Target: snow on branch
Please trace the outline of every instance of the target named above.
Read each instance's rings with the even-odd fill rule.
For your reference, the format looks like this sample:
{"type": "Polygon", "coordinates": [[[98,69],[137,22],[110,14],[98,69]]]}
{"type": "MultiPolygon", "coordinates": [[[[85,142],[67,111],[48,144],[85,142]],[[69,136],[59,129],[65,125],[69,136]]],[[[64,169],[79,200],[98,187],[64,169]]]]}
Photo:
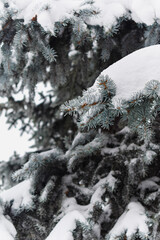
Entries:
{"type": "Polygon", "coordinates": [[[29,178],[32,176],[35,176],[38,170],[44,167],[46,167],[47,169],[48,164],[53,163],[54,166],[56,170],[55,171],[59,169],[63,168],[63,164],[65,164],[62,159],[62,162],[60,156],[62,155],[62,151],[60,149],[56,148],[53,149],[45,152],[44,152],[31,155],[28,162],[24,164],[23,168],[21,169],[20,169],[13,174],[13,179],[18,181],[21,180],[29,178]]]}
{"type": "Polygon", "coordinates": [[[132,1],[122,0],[113,1],[107,0],[83,1],[79,0],[75,1],[76,0],[60,0],[56,1],[48,0],[11,0],[7,3],[0,3],[1,17],[1,28],[2,28],[4,20],[6,13],[9,13],[13,19],[24,19],[24,23],[27,24],[32,21],[37,21],[45,30],[50,32],[54,35],[55,25],[56,22],[65,22],[66,19],[70,19],[79,17],[85,20],[85,22],[91,25],[99,25],[104,27],[109,30],[116,21],[116,19],[124,15],[128,12],[131,16],[134,21],[142,23],[149,25],[153,24],[154,20],[160,18],[160,5],[159,1],[147,1],[143,0],[139,1],[130,0],[132,1]],[[88,17],[93,16],[91,19],[88,17]]]}
{"type": "Polygon", "coordinates": [[[33,197],[33,196],[30,191],[31,185],[31,181],[30,179],[22,182],[11,188],[0,193],[0,197],[5,204],[11,204],[12,201],[11,210],[12,208],[12,213],[15,214],[24,210],[25,209],[30,209],[34,208],[33,197]]]}
{"type": "Polygon", "coordinates": [[[137,232],[137,237],[140,237],[140,239],[147,239],[149,232],[148,226],[147,223],[149,220],[146,215],[144,207],[138,202],[134,201],[133,201],[129,203],[124,213],[120,216],[118,220],[114,226],[111,230],[106,238],[106,239],[113,240],[118,239],[120,236],[125,235],[123,236],[127,238],[126,239],[130,240],[134,239],[135,235],[135,232],[137,232]]]}
{"type": "Polygon", "coordinates": [[[78,220],[84,223],[86,222],[86,221],[82,214],[76,210],[75,210],[68,213],[62,218],[51,232],[47,238],[45,239],[48,240],[56,239],[67,240],[73,240],[72,232],[76,226],[76,221],[78,220]]]}
{"type": "Polygon", "coordinates": [[[98,126],[109,129],[110,126],[114,124],[115,118],[120,116],[128,120],[128,125],[132,127],[132,129],[138,132],[141,139],[152,138],[151,126],[159,110],[160,100],[160,70],[159,66],[160,62],[160,45],[155,45],[153,46],[147,47],[134,52],[115,63],[102,72],[100,76],[96,80],[93,86],[86,91],[83,92],[83,96],[68,102],[62,106],[62,110],[66,113],[73,113],[77,112],[80,116],[79,123],[79,127],[82,128],[86,127],[91,128],[98,126]]]}

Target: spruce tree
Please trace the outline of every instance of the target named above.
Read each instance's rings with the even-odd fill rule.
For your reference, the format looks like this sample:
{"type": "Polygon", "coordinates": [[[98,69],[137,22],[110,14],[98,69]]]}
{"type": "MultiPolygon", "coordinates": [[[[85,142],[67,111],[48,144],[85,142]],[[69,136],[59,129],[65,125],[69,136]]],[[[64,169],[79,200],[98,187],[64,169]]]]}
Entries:
{"type": "MultiPolygon", "coordinates": [[[[24,2],[10,0],[0,2],[0,25],[1,29],[0,36],[1,51],[0,62],[0,96],[3,101],[0,105],[0,111],[5,113],[9,127],[16,127],[17,123],[21,123],[20,133],[28,132],[34,140],[35,151],[28,152],[22,158],[15,153],[8,162],[1,162],[0,169],[3,190],[0,194],[0,233],[4,240],[14,239],[21,240],[131,240],[160,240],[159,214],[160,206],[160,174],[158,162],[160,156],[159,117],[160,103],[160,31],[158,5],[152,4],[157,16],[148,13],[150,22],[133,0],[130,5],[120,0],[116,2],[105,1],[62,1],[35,1],[28,0],[24,2]]],[[[143,3],[144,10],[148,7],[147,3],[143,3]]]]}

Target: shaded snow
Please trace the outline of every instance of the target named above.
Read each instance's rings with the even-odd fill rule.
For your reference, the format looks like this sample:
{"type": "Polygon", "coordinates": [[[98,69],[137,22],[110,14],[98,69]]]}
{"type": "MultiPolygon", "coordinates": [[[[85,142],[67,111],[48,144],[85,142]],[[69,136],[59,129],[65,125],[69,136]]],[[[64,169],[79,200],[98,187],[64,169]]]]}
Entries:
{"type": "Polygon", "coordinates": [[[120,236],[120,234],[127,230],[126,234],[128,238],[126,239],[131,240],[131,235],[136,232],[137,229],[145,235],[147,236],[149,232],[148,228],[146,223],[148,219],[147,218],[145,214],[145,210],[143,206],[138,202],[130,202],[127,207],[125,212],[121,215],[116,223],[110,232],[109,231],[110,236],[110,240],[115,240],[116,238],[116,236],[120,236]]]}
{"type": "Polygon", "coordinates": [[[112,148],[106,147],[102,148],[101,151],[102,156],[104,156],[106,154],[116,155],[119,151],[119,147],[112,148]]]}
{"type": "Polygon", "coordinates": [[[22,182],[11,188],[0,193],[0,197],[3,201],[4,202],[9,202],[13,200],[12,210],[18,210],[23,207],[24,208],[28,208],[28,207],[33,205],[32,198],[32,196],[30,192],[31,181],[30,180],[26,180],[22,182]]]}
{"type": "Polygon", "coordinates": [[[151,162],[157,155],[154,151],[150,150],[148,150],[148,152],[147,150],[145,154],[146,162],[151,162]]]}
{"type": "MultiPolygon", "coordinates": [[[[90,24],[105,26],[108,29],[115,23],[117,18],[126,14],[127,10],[130,10],[132,19],[138,22],[143,22],[149,25],[153,23],[155,18],[160,18],[160,4],[159,0],[140,0],[142,1],[136,0],[96,0],[92,7],[88,4],[84,5],[82,4],[87,1],[79,0],[33,0],[9,0],[9,9],[13,9],[13,18],[20,18],[24,19],[25,24],[29,23],[33,17],[38,16],[38,21],[46,31],[51,31],[49,32],[54,33],[54,25],[56,21],[62,21],[67,18],[71,18],[74,17],[74,10],[78,10],[86,8],[93,9],[100,12],[100,14],[89,19],[86,16],[86,23],[88,19],[90,24]]],[[[3,16],[6,10],[3,6],[2,1],[0,4],[1,15],[3,16]]]]}
{"type": "Polygon", "coordinates": [[[70,212],[63,217],[54,228],[47,238],[45,239],[48,240],[73,240],[72,232],[75,228],[76,226],[76,220],[78,220],[84,223],[86,222],[86,221],[82,214],[79,212],[75,210],[75,211],[70,212]]]}
{"type": "Polygon", "coordinates": [[[130,128],[127,126],[124,127],[124,128],[116,133],[116,135],[124,135],[131,132],[130,128]]]}
{"type": "Polygon", "coordinates": [[[113,190],[114,190],[117,179],[113,176],[114,172],[115,171],[111,171],[108,175],[106,179],[107,181],[108,186],[113,190]]]}
{"type": "Polygon", "coordinates": [[[150,178],[143,181],[138,185],[138,190],[140,191],[140,195],[143,199],[145,194],[146,193],[151,193],[159,190],[157,189],[160,189],[160,187],[158,183],[160,182],[160,178],[159,178],[155,176],[155,177],[150,178]]]}
{"type": "MultiPolygon", "coordinates": [[[[91,189],[88,189],[82,186],[79,186],[80,191],[86,195],[87,194],[91,196],[90,203],[87,205],[79,205],[74,197],[67,198],[64,196],[61,207],[62,214],[59,215],[60,219],[62,217],[63,219],[63,214],[67,214],[66,215],[71,212],[76,211],[80,212],[84,217],[86,219],[90,217],[90,213],[93,209],[93,206],[98,202],[102,202],[102,196],[106,190],[106,184],[109,182],[111,173],[114,173],[112,172],[110,173],[109,173],[107,177],[104,178],[99,180],[95,186],[91,189]]],[[[107,219],[110,216],[111,212],[111,207],[107,197],[102,205],[104,213],[107,219]]],[[[71,177],[69,176],[65,176],[62,184],[68,186],[66,185],[70,183],[71,180],[71,177]]],[[[67,187],[63,190],[66,191],[67,189],[67,187]]],[[[72,182],[73,186],[75,185],[72,182]]]]}

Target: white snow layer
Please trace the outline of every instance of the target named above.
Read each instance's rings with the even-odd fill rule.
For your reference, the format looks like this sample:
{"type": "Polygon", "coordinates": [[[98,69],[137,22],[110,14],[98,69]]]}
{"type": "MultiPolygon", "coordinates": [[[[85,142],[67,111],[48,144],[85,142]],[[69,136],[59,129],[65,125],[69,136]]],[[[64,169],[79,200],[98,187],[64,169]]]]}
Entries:
{"type": "MultiPolygon", "coordinates": [[[[31,182],[30,180],[26,180],[9,189],[1,192],[0,195],[0,199],[5,203],[10,203],[13,199],[12,210],[14,211],[26,208],[26,209],[31,208],[31,207],[33,204],[32,200],[32,196],[30,192],[30,188],[31,182]]],[[[14,240],[17,232],[11,221],[9,218],[9,217],[4,216],[0,208],[0,239],[5,240],[14,240]]]]}
{"type": "MultiPolygon", "coordinates": [[[[116,18],[121,16],[125,14],[130,9],[132,19],[138,22],[142,22],[148,25],[152,24],[154,21],[154,19],[160,18],[160,0],[95,0],[92,7],[87,4],[85,5],[83,4],[87,1],[79,0],[9,0],[9,9],[13,9],[13,18],[22,18],[26,24],[30,22],[33,17],[38,16],[38,21],[46,31],[51,31],[49,32],[54,33],[54,25],[56,21],[62,21],[67,18],[72,18],[74,11],[86,8],[86,7],[95,9],[101,12],[98,16],[93,17],[90,20],[86,18],[86,22],[88,20],[90,24],[97,24],[105,26],[106,28],[110,28],[112,24],[116,23],[116,18]]],[[[6,10],[3,5],[3,1],[0,1],[0,10],[2,18],[5,14],[6,10]]]]}
{"type": "Polygon", "coordinates": [[[0,198],[4,201],[2,202],[9,202],[13,200],[12,210],[16,210],[20,208],[29,208],[27,207],[32,206],[32,196],[30,192],[30,188],[31,182],[30,180],[26,180],[9,189],[1,192],[0,194],[0,198]]]}
{"type": "Polygon", "coordinates": [[[58,223],[46,239],[47,240],[73,240],[72,233],[76,226],[76,220],[80,220],[78,221],[85,223],[86,221],[82,214],[75,210],[74,211],[67,213],[58,223]]]}
{"type": "MultiPolygon", "coordinates": [[[[150,47],[143,48],[132,53],[113,64],[106,69],[100,74],[104,76],[107,75],[113,80],[116,85],[116,96],[112,99],[115,103],[119,101],[119,99],[129,100],[134,94],[143,90],[145,86],[146,83],[152,80],[156,80],[160,81],[160,45],[158,44],[159,45],[148,46],[150,47]]],[[[99,84],[96,80],[95,83],[90,89],[90,91],[92,87],[94,93],[94,91],[96,91],[96,95],[97,99],[99,97],[97,93],[97,88],[99,88],[99,84]]],[[[99,91],[99,95],[101,95],[101,91],[99,91]]]]}
{"type": "Polygon", "coordinates": [[[12,223],[3,215],[2,216],[0,212],[0,239],[3,240],[14,240],[16,235],[16,230],[12,223]]]}
{"type": "Polygon", "coordinates": [[[126,230],[127,230],[126,235],[127,235],[127,239],[130,240],[132,235],[137,229],[141,232],[147,236],[148,236],[149,231],[146,223],[148,219],[147,218],[145,214],[145,210],[143,206],[138,202],[133,202],[135,201],[131,202],[130,202],[127,207],[125,212],[122,214],[118,220],[115,225],[109,233],[110,235],[110,240],[115,240],[117,236],[119,236],[126,230]]]}

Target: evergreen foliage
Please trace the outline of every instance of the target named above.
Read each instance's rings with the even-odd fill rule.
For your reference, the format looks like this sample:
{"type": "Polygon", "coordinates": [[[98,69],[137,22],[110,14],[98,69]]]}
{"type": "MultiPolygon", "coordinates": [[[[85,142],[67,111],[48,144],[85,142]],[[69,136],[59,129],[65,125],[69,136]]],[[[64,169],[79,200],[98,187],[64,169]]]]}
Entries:
{"type": "MultiPolygon", "coordinates": [[[[21,122],[21,133],[26,132],[31,134],[31,138],[35,140],[36,151],[28,153],[21,158],[15,153],[7,163],[1,162],[0,169],[1,175],[3,171],[1,189],[8,189],[0,194],[0,207],[2,211],[1,215],[9,216],[17,232],[13,239],[22,240],[48,240],[58,225],[70,211],[79,211],[86,220],[81,221],[75,217],[73,228],[68,230],[74,240],[134,240],[159,240],[160,232],[159,218],[160,198],[160,173],[158,163],[160,156],[159,117],[160,107],[160,82],[156,79],[151,79],[144,87],[141,92],[137,92],[129,99],[115,100],[117,89],[116,82],[107,75],[99,74],[106,68],[120,59],[140,48],[160,43],[159,32],[159,24],[157,20],[149,27],[144,23],[138,23],[133,20],[129,9],[108,28],[100,25],[90,24],[90,20],[99,16],[101,11],[95,7],[94,1],[86,1],[77,9],[73,11],[72,17],[66,17],[61,21],[55,21],[52,31],[47,31],[38,21],[37,14],[27,23],[22,19],[15,17],[15,12],[9,2],[4,1],[3,6],[5,10],[1,20],[3,26],[0,35],[1,53],[0,76],[0,97],[7,99],[0,107],[1,112],[5,111],[8,123],[11,128],[21,122]],[[18,188],[27,182],[29,184],[28,199],[22,192],[18,192],[18,188]],[[38,84],[51,86],[48,91],[37,91],[38,84]],[[20,202],[11,193],[13,184],[20,202]],[[36,101],[36,94],[40,96],[40,102],[36,101]],[[17,97],[19,93],[23,94],[21,98],[17,97]]],[[[48,12],[51,6],[47,5],[42,10],[48,12]]]]}

